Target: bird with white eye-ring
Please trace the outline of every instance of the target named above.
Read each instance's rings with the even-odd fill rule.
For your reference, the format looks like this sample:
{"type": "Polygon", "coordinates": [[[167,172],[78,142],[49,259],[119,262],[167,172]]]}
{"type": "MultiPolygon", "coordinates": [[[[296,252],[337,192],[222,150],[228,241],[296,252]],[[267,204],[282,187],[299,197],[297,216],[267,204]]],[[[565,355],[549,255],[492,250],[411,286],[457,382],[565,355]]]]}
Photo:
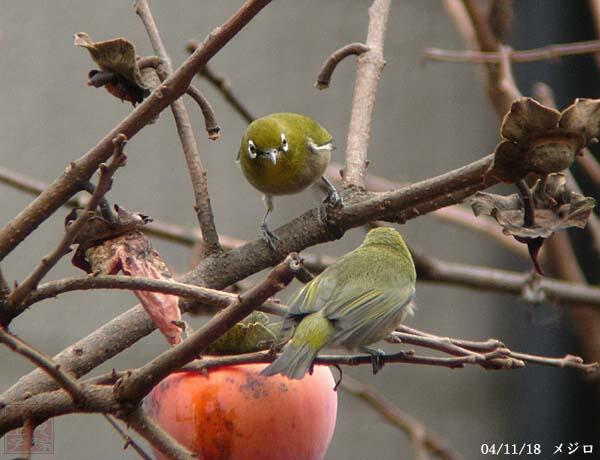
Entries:
{"type": "Polygon", "coordinates": [[[267,220],[274,207],[273,196],[295,194],[303,190],[321,178],[327,188],[328,192],[325,202],[333,206],[342,206],[341,197],[333,186],[323,175],[330,160],[333,148],[331,135],[312,118],[295,113],[276,113],[258,119],[251,123],[242,137],[238,158],[243,174],[251,185],[264,194],[266,209],[261,225],[261,234],[271,249],[276,250],[275,241],[279,238],[268,228],[267,220]]]}

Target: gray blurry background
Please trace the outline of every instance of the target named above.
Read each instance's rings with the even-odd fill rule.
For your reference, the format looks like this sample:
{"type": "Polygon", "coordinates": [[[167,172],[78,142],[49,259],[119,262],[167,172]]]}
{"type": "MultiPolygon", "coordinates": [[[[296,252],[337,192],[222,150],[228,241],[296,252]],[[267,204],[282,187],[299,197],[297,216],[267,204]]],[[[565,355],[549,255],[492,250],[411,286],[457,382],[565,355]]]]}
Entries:
{"type": "MultiPolygon", "coordinates": [[[[131,110],[131,106],[86,85],[86,74],[93,66],[87,52],[73,46],[73,32],[84,31],[97,41],[124,35],[135,43],[141,55],[153,54],[143,27],[128,1],[6,1],[0,1],[0,164],[48,182],[62,172],[67,162],[82,155],[131,110]]],[[[490,153],[497,141],[497,120],[483,93],[477,68],[467,65],[422,63],[421,52],[426,45],[457,49],[463,46],[439,3],[394,0],[385,45],[386,67],[379,88],[372,129],[369,171],[392,179],[414,181],[444,172],[490,153]]],[[[547,453],[555,442],[586,441],[582,419],[579,377],[572,371],[536,367],[515,371],[489,372],[473,367],[461,370],[390,364],[374,378],[367,367],[344,370],[377,387],[389,399],[443,437],[468,458],[478,458],[481,442],[540,442],[547,453]]],[[[210,62],[214,70],[227,76],[248,107],[259,116],[276,111],[296,111],[316,117],[333,135],[337,146],[335,161],[343,161],[355,71],[353,58],[338,66],[331,89],[319,93],[312,85],[322,61],[331,51],[349,42],[365,40],[368,0],[290,0],[273,2],[210,62]]],[[[408,325],[443,335],[473,339],[500,338],[515,350],[550,355],[577,353],[563,308],[549,305],[533,307],[511,297],[427,284],[418,284],[418,312],[408,325]]],[[[165,110],[156,124],[146,128],[128,143],[129,165],[118,173],[108,199],[159,219],[191,227],[197,226],[190,183],[170,110],[165,110]]],[[[256,238],[263,205],[258,194],[243,179],[234,160],[245,124],[206,82],[196,81],[214,106],[223,131],[219,142],[207,141],[199,109],[187,100],[209,182],[217,227],[220,233],[244,239],[256,238]]],[[[134,296],[126,292],[71,293],[39,304],[13,322],[13,331],[51,355],[56,353],[136,303],[134,296]]],[[[327,458],[355,460],[412,458],[410,440],[358,400],[341,392],[337,428],[327,458]]],[[[444,259],[522,270],[530,267],[481,237],[426,216],[401,227],[407,241],[444,259]]],[[[192,38],[201,39],[236,10],[241,1],[153,1],[149,2],[175,66],[186,58],[185,43],[192,38]]],[[[55,459],[136,458],[100,416],[85,415],[55,419],[55,459]]],[[[570,11],[585,8],[585,2],[528,2],[520,8],[513,45],[523,47],[581,38],[568,34],[570,11]]],[[[9,280],[21,280],[59,240],[65,210],[59,211],[1,263],[9,280]]],[[[139,366],[166,348],[164,338],[154,333],[96,371],[139,366]]],[[[579,61],[567,58],[560,63],[527,65],[516,68],[524,92],[537,79],[577,79],[572,68],[579,61]]],[[[279,200],[272,221],[274,228],[319,203],[321,193],[311,191],[279,200]]],[[[0,389],[7,388],[32,365],[2,348],[0,352],[0,389]]],[[[4,224],[32,199],[0,183],[0,222],[4,224]]],[[[188,269],[189,249],[153,239],[153,244],[176,273],[188,269]]],[[[359,244],[364,230],[355,228],[340,241],[309,249],[314,252],[338,256],[359,244]]],[[[49,274],[48,279],[81,274],[65,260],[49,274]]],[[[598,88],[579,85],[577,96],[595,96],[598,88]]],[[[567,102],[573,95],[559,92],[559,102],[567,102]]],[[[588,22],[573,31],[589,33],[588,22]]]]}

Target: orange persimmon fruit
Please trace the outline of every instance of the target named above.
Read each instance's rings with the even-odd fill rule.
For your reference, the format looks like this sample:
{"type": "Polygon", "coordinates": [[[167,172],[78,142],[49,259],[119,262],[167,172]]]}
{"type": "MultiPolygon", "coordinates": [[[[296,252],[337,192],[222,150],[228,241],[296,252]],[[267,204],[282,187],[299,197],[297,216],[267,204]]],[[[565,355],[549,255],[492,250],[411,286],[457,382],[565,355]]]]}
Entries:
{"type": "MultiPolygon", "coordinates": [[[[211,369],[205,374],[198,372],[183,372],[172,374],[156,386],[144,401],[144,411],[167,432],[203,460],[320,460],[324,457],[334,432],[337,409],[337,394],[334,390],[334,380],[328,366],[316,366],[312,375],[307,374],[302,380],[292,380],[279,375],[268,377],[258,375],[266,364],[248,364],[211,369]]],[[[155,450],[156,459],[167,459],[155,450]]]]}

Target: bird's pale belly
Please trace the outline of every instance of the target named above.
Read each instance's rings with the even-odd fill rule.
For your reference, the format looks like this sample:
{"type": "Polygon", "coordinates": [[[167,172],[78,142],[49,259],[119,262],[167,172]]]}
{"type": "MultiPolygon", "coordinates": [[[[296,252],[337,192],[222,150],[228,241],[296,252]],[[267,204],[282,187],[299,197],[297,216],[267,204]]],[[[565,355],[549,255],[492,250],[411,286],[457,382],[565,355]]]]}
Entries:
{"type": "MultiPolygon", "coordinates": [[[[252,185],[258,190],[266,194],[273,195],[284,195],[297,193],[307,188],[319,179],[324,173],[330,158],[329,152],[323,152],[314,158],[304,166],[291,165],[287,162],[282,160],[274,164],[268,158],[258,158],[259,163],[250,168],[246,164],[242,163],[242,171],[248,181],[252,185]]],[[[309,155],[315,155],[310,152],[309,155]]]]}

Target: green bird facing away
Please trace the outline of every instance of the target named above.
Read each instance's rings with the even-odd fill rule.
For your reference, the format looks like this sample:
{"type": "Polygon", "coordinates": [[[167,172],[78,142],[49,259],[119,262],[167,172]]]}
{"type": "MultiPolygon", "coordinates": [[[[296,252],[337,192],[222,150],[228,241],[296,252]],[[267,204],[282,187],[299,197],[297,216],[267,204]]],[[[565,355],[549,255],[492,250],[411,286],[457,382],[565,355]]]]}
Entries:
{"type": "Polygon", "coordinates": [[[340,346],[349,350],[359,350],[369,353],[373,358],[373,372],[377,372],[382,366],[383,351],[370,349],[366,346],[381,340],[390,334],[407,315],[413,313],[413,300],[415,293],[416,272],[412,257],[402,237],[396,230],[389,228],[377,228],[370,231],[360,246],[342,257],[307,284],[290,299],[290,310],[282,325],[280,338],[287,338],[294,327],[293,336],[283,348],[282,352],[274,362],[262,371],[263,375],[281,374],[293,379],[301,379],[310,367],[319,350],[327,346],[340,346]]]}
{"type": "Polygon", "coordinates": [[[276,113],[258,119],[250,124],[242,138],[238,158],[243,174],[251,185],[264,194],[266,212],[261,224],[261,234],[269,246],[275,251],[274,240],[278,239],[269,229],[267,223],[270,213],[274,210],[273,196],[295,194],[303,190],[321,178],[328,190],[328,195],[325,201],[336,206],[341,204],[341,198],[333,186],[323,175],[329,162],[333,148],[331,135],[313,119],[303,115],[291,113],[276,113]]]}

